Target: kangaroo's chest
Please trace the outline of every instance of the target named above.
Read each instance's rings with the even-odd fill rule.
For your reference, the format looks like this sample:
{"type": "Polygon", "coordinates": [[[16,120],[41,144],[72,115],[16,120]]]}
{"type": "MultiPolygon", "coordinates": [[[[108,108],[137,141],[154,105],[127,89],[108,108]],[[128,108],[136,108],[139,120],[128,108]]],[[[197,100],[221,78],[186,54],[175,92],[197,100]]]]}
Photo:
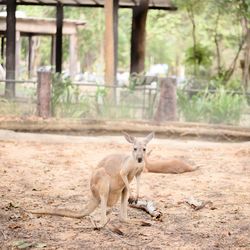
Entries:
{"type": "Polygon", "coordinates": [[[132,166],[134,167],[131,167],[129,172],[128,175],[128,181],[131,182],[136,175],[141,173],[142,172],[144,167],[144,163],[139,163],[134,165],[132,166]]]}

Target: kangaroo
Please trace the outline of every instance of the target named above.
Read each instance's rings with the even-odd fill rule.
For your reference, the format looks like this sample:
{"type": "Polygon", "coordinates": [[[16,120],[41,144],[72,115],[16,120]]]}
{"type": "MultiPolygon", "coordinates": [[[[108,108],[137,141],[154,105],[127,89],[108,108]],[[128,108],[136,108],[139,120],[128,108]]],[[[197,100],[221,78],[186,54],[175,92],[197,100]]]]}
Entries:
{"type": "Polygon", "coordinates": [[[164,173],[179,174],[181,173],[194,171],[199,168],[198,167],[194,167],[178,159],[174,159],[166,160],[167,159],[150,161],[149,162],[148,157],[151,154],[152,150],[151,151],[147,153],[144,159],[145,163],[145,172],[160,173],[164,173]]]}
{"type": "Polygon", "coordinates": [[[153,139],[154,133],[150,133],[145,139],[139,140],[127,133],[123,132],[126,140],[133,145],[131,155],[117,154],[113,154],[108,156],[101,160],[93,172],[90,181],[90,189],[91,193],[90,198],[85,208],[80,212],[76,212],[63,209],[39,210],[28,211],[34,214],[47,215],[54,215],[75,218],[82,218],[92,213],[97,208],[100,203],[101,207],[101,226],[105,225],[107,222],[107,207],[111,207],[115,205],[121,196],[120,220],[126,222],[127,220],[127,207],[129,196],[131,196],[131,192],[129,184],[135,176],[136,180],[136,200],[139,196],[140,176],[144,169],[145,161],[146,147],[149,141],[153,139]]]}

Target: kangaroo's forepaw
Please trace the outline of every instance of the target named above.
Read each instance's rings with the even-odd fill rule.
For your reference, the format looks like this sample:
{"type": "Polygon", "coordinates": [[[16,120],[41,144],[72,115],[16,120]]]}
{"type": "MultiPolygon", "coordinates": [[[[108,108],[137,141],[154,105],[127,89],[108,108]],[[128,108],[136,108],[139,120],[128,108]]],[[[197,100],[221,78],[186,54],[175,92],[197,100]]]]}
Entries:
{"type": "Polygon", "coordinates": [[[137,203],[138,199],[133,196],[130,196],[128,200],[129,205],[130,204],[135,203],[137,203]]]}
{"type": "Polygon", "coordinates": [[[139,199],[139,196],[136,196],[135,201],[134,201],[135,203],[136,205],[139,199]]]}

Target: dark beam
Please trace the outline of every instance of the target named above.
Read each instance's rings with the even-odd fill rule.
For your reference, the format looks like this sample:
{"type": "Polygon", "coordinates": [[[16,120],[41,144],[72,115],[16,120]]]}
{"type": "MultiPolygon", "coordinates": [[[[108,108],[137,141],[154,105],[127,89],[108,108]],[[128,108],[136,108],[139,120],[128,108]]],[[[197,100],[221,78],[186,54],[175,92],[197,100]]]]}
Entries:
{"type": "MultiPolygon", "coordinates": [[[[90,7],[88,8],[94,7],[94,8],[98,7],[103,8],[104,6],[105,5],[101,3],[93,4],[85,4],[77,3],[75,4],[71,3],[67,3],[63,5],[65,6],[72,7],[80,7],[78,6],[85,7],[90,7]]],[[[45,6],[55,6],[58,4],[54,3],[47,3],[41,2],[41,0],[37,0],[40,2],[33,3],[35,2],[27,2],[21,1],[23,2],[18,2],[17,5],[28,5],[38,6],[36,5],[45,6]]],[[[150,9],[160,10],[175,11],[177,10],[177,7],[173,6],[164,6],[150,5],[149,8],[150,9]]],[[[121,5],[120,4],[119,8],[130,8],[130,9],[134,7],[133,5],[125,4],[121,5]]],[[[0,5],[4,5],[7,3],[5,2],[1,2],[0,5]]]]}
{"type": "Polygon", "coordinates": [[[31,78],[32,62],[33,55],[33,51],[32,47],[33,47],[32,35],[29,35],[28,38],[28,73],[29,79],[31,78]]]}
{"type": "MultiPolygon", "coordinates": [[[[38,4],[47,4],[46,1],[40,0],[36,0],[40,3],[38,4]]],[[[56,0],[55,2],[54,0],[54,4],[57,4],[56,0]]],[[[52,2],[52,4],[53,4],[53,3],[52,2]]]]}
{"type": "Polygon", "coordinates": [[[56,54],[55,50],[56,52],[55,47],[55,35],[51,35],[51,54],[50,61],[51,65],[55,66],[55,52],[56,54]]]}
{"type": "Polygon", "coordinates": [[[4,57],[5,43],[5,38],[3,35],[1,38],[1,64],[4,68],[4,57]]]}
{"type": "Polygon", "coordinates": [[[56,72],[61,73],[62,69],[62,55],[63,57],[62,44],[63,40],[62,39],[63,33],[62,35],[63,23],[63,5],[60,3],[59,2],[57,6],[56,17],[56,26],[57,24],[56,33],[56,72]]]}
{"type": "MultiPolygon", "coordinates": [[[[15,80],[16,59],[16,19],[15,15],[16,7],[16,0],[8,0],[7,3],[6,33],[6,40],[7,38],[6,45],[6,79],[9,80],[15,80]]],[[[5,85],[5,96],[8,98],[14,98],[15,96],[15,82],[13,81],[7,81],[5,85]]]]}
{"type": "Polygon", "coordinates": [[[149,0],[141,0],[139,5],[134,7],[133,9],[132,24],[131,45],[131,54],[130,73],[139,73],[144,71],[145,61],[145,42],[146,30],[145,32],[146,23],[148,8],[149,0]]]}

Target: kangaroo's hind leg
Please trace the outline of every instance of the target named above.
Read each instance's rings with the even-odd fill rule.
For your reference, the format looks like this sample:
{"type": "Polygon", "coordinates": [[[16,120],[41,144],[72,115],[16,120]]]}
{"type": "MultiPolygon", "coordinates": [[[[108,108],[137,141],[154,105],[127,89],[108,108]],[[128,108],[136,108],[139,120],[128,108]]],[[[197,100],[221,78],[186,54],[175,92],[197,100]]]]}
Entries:
{"type": "Polygon", "coordinates": [[[107,222],[108,221],[107,216],[107,206],[109,191],[109,184],[107,183],[104,185],[102,185],[102,190],[100,194],[101,204],[101,225],[104,226],[107,222]]]}
{"type": "Polygon", "coordinates": [[[83,214],[83,216],[86,216],[90,214],[97,208],[100,203],[98,199],[92,195],[91,195],[90,199],[85,208],[83,214]]]}
{"type": "Polygon", "coordinates": [[[98,191],[100,199],[101,209],[101,226],[104,226],[107,222],[107,206],[109,195],[109,183],[108,178],[107,178],[103,177],[105,178],[100,179],[98,185],[98,191]]]}
{"type": "Polygon", "coordinates": [[[128,198],[128,191],[126,187],[125,187],[122,192],[121,197],[121,205],[120,216],[120,220],[124,222],[127,222],[127,214],[128,198]]]}

